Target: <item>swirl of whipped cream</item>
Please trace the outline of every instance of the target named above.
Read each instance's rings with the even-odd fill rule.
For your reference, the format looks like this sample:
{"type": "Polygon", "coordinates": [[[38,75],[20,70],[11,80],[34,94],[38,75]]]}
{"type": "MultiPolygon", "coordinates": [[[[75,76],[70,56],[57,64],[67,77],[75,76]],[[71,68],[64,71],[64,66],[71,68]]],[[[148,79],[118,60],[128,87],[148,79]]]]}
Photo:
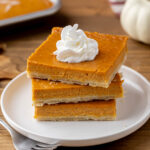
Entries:
{"type": "Polygon", "coordinates": [[[56,58],[58,61],[72,63],[77,63],[85,61],[89,61],[94,60],[99,51],[98,49],[98,45],[96,40],[88,38],[84,32],[84,31],[80,29],[76,29],[78,28],[78,24],[74,24],[76,25],[70,26],[70,25],[63,28],[63,29],[61,33],[61,40],[59,40],[56,44],[57,49],[54,53],[55,56],[56,54],[56,58]]]}

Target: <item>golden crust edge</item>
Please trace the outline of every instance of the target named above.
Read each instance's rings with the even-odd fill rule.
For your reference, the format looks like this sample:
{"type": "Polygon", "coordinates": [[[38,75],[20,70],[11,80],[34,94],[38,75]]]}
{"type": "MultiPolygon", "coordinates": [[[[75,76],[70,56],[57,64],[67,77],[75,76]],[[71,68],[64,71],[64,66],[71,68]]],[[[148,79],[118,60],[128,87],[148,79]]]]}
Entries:
{"type": "Polygon", "coordinates": [[[50,99],[46,99],[42,100],[44,99],[38,100],[34,100],[33,103],[34,106],[43,106],[44,104],[53,105],[51,104],[66,103],[71,103],[86,102],[96,100],[105,100],[107,101],[111,99],[121,98],[122,95],[123,98],[123,96],[122,94],[119,98],[119,95],[118,97],[114,96],[97,97],[90,96],[87,98],[88,97],[84,98],[85,97],[81,98],[82,97],[76,98],[77,97],[73,98],[65,98],[61,99],[63,98],[57,99],[52,99],[54,100],[50,99]]]}
{"type": "Polygon", "coordinates": [[[39,117],[34,118],[40,121],[86,121],[90,120],[101,121],[111,121],[116,120],[116,116],[107,116],[97,117],[85,116],[71,117],[64,117],[66,116],[62,117],[43,117],[39,116],[39,117]]]}

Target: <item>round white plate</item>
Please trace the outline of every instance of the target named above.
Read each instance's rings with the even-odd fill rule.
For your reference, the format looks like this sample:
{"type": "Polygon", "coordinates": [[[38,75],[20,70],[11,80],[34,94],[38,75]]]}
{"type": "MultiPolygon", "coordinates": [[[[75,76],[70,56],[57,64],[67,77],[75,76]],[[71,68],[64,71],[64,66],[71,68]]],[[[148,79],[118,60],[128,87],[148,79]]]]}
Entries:
{"type": "Polygon", "coordinates": [[[9,124],[16,130],[26,136],[38,141],[45,142],[50,142],[54,140],[59,141],[61,145],[66,146],[86,146],[100,144],[108,142],[113,141],[126,136],[135,131],[139,128],[149,119],[150,115],[150,83],[141,75],[135,71],[123,65],[120,71],[123,72],[124,80],[125,80],[124,84],[125,96],[123,99],[117,100],[117,121],[74,121],[64,122],[42,121],[38,121],[33,118],[32,95],[31,83],[31,79],[26,77],[26,72],[22,73],[15,78],[7,85],[2,94],[1,99],[1,108],[4,116],[9,124]]]}

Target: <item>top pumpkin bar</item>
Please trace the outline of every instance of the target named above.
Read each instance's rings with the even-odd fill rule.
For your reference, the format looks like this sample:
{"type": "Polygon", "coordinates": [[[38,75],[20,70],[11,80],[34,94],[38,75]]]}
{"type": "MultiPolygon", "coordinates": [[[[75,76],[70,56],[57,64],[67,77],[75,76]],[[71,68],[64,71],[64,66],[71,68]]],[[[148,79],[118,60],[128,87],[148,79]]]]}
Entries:
{"type": "Polygon", "coordinates": [[[108,88],[109,85],[117,72],[124,61],[127,51],[127,36],[113,35],[103,34],[95,32],[85,32],[86,36],[90,38],[94,39],[98,42],[99,52],[99,53],[94,60],[78,63],[66,63],[58,61],[53,53],[56,49],[56,42],[61,39],[60,35],[61,35],[62,28],[58,27],[54,27],[51,34],[46,41],[41,44],[42,45],[38,47],[35,52],[31,54],[27,61],[27,72],[29,77],[33,78],[46,79],[56,81],[61,81],[65,83],[74,84],[87,85],[101,87],[108,88]]]}

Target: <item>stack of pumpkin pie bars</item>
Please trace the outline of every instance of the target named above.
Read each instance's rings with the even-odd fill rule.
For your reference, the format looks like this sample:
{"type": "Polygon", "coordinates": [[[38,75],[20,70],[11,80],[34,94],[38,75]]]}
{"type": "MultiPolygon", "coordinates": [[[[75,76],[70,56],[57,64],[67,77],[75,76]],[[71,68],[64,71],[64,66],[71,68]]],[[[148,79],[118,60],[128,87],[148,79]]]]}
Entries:
{"type": "Polygon", "coordinates": [[[56,51],[56,45],[57,41],[61,39],[61,34],[62,28],[58,27],[53,27],[52,32],[45,42],[43,42],[27,60],[27,71],[28,77],[32,78],[32,97],[33,105],[35,108],[34,114],[34,118],[38,120],[51,120],[55,121],[80,120],[116,120],[116,98],[120,98],[123,97],[123,92],[121,75],[118,72],[125,59],[127,52],[127,36],[113,35],[103,34],[95,32],[84,32],[88,37],[97,41],[98,45],[99,52],[94,60],[78,63],[66,63],[58,61],[53,53],[56,51]]]}

